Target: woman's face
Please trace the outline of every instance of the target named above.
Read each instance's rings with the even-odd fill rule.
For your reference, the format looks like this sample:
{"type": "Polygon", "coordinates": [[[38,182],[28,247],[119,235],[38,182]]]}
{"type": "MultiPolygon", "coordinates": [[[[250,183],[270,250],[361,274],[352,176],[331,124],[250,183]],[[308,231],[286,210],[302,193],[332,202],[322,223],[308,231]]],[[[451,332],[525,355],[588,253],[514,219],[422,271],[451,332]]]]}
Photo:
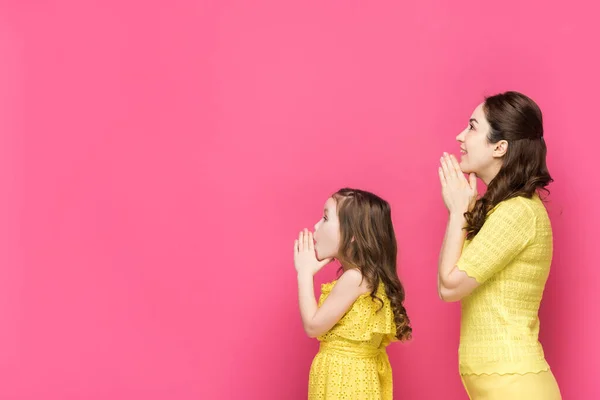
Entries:
{"type": "Polygon", "coordinates": [[[488,184],[498,172],[502,164],[502,157],[505,153],[507,144],[506,140],[495,143],[490,143],[488,137],[490,130],[490,126],[486,118],[482,102],[473,112],[470,118],[467,128],[458,135],[456,139],[460,144],[461,151],[460,164],[461,170],[465,173],[474,173],[488,184]]]}

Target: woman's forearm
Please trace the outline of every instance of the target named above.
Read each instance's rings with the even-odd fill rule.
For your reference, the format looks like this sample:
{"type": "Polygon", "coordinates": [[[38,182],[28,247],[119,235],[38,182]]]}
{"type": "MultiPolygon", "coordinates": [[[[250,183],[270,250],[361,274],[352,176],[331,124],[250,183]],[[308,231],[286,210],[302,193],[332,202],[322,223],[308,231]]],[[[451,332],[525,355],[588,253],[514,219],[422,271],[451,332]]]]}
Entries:
{"type": "Polygon", "coordinates": [[[440,292],[442,287],[451,288],[451,283],[448,278],[450,274],[456,265],[461,255],[464,242],[466,237],[466,233],[464,229],[466,221],[463,214],[450,214],[448,221],[444,238],[438,262],[438,292],[440,292]]]}

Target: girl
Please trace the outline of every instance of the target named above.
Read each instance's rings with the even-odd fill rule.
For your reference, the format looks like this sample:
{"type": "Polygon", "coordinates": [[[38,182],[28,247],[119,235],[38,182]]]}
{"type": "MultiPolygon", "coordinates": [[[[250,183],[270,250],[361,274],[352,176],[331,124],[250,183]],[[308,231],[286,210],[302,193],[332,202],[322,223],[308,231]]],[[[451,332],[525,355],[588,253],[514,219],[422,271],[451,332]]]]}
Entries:
{"type": "Polygon", "coordinates": [[[462,314],[459,353],[459,367],[465,388],[471,399],[556,400],[561,398],[557,383],[544,356],[542,346],[538,340],[539,326],[538,312],[551,263],[553,247],[551,226],[546,209],[539,195],[552,180],[546,165],[546,146],[543,136],[542,114],[536,103],[524,95],[516,92],[508,92],[488,98],[474,110],[466,130],[456,136],[461,148],[461,160],[444,153],[439,171],[443,197],[449,216],[438,265],[438,291],[444,301],[461,301],[462,314]],[[487,184],[486,194],[477,200],[476,177],[487,184]],[[462,173],[469,173],[468,181],[462,173]]]}
{"type": "Polygon", "coordinates": [[[392,341],[410,339],[412,330],[403,302],[405,297],[404,290],[396,271],[397,245],[392,223],[390,206],[387,202],[373,194],[361,190],[341,189],[325,202],[323,218],[315,225],[314,235],[306,229],[300,233],[294,245],[294,261],[298,276],[299,304],[304,329],[309,336],[318,338],[321,348],[312,363],[309,380],[309,399],[392,399],[392,373],[385,347],[392,341]],[[322,285],[319,303],[314,299],[313,276],[334,258],[340,261],[342,273],[338,280],[322,285]]]}

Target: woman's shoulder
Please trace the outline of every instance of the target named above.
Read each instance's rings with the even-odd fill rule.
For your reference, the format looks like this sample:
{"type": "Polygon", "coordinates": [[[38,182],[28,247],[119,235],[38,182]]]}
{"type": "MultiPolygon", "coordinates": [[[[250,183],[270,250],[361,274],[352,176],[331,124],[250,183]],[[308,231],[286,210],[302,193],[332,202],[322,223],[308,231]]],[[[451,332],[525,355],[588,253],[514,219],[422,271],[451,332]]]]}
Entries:
{"type": "Polygon", "coordinates": [[[545,206],[537,194],[530,198],[523,196],[516,196],[506,200],[504,200],[497,204],[490,212],[490,214],[494,213],[505,214],[513,216],[521,215],[526,218],[535,216],[537,214],[541,211],[545,211],[545,206]]]}

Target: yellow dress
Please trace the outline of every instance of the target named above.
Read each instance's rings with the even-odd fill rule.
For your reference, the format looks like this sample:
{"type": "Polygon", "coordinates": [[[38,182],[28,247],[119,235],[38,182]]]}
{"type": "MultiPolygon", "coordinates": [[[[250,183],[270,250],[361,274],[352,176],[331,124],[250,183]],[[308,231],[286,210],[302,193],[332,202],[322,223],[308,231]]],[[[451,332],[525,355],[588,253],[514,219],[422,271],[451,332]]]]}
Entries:
{"type": "MultiPolygon", "coordinates": [[[[372,299],[369,293],[361,295],[355,302],[350,309],[331,330],[319,337],[320,348],[312,363],[309,380],[309,400],[336,399],[372,399],[383,400],[392,399],[392,371],[385,348],[390,342],[395,341],[396,329],[393,313],[390,303],[382,283],[377,290],[377,297],[384,301],[381,309],[381,302],[372,299]]],[[[322,285],[319,306],[323,304],[336,282],[336,281],[322,285]]]]}

